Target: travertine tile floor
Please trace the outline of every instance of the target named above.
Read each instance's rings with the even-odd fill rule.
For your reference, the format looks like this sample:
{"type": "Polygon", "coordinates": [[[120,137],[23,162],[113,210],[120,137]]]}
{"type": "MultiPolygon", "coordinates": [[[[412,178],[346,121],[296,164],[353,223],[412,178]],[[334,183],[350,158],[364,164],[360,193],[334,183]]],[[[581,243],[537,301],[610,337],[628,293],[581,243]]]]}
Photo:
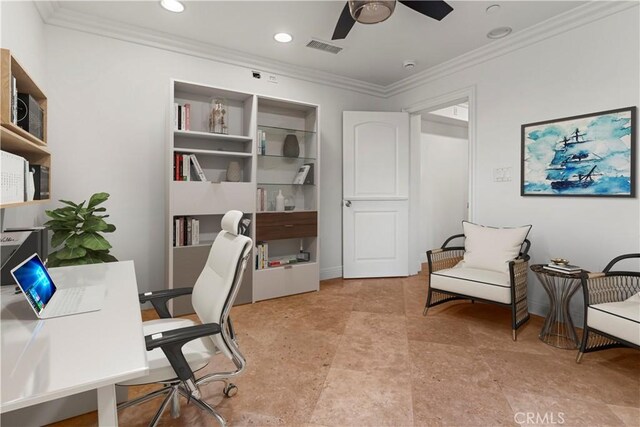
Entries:
{"type": "MultiPolygon", "coordinates": [[[[236,380],[240,392],[231,399],[221,398],[222,384],[211,384],[202,390],[206,399],[217,407],[231,425],[364,426],[401,426],[424,425],[477,426],[515,425],[528,419],[534,423],[572,426],[640,426],[640,352],[629,349],[619,349],[587,354],[580,365],[575,364],[576,351],[560,350],[544,344],[537,337],[543,320],[535,315],[519,334],[517,343],[511,340],[510,314],[507,309],[479,303],[454,302],[431,309],[427,317],[422,316],[428,277],[421,275],[408,278],[324,281],[317,292],[235,307],[232,316],[242,350],[248,361],[246,373],[236,380]]],[[[183,405],[181,418],[173,420],[166,412],[160,425],[181,426],[215,425],[212,419],[191,405],[183,405]]],[[[120,425],[142,426],[147,424],[160,402],[157,400],[119,412],[120,425]]],[[[61,426],[96,425],[96,414],[92,413],[57,424],[61,426]]],[[[132,389],[129,394],[137,396],[142,390],[132,389]]],[[[231,366],[229,362],[221,358],[220,364],[231,366]]]]}

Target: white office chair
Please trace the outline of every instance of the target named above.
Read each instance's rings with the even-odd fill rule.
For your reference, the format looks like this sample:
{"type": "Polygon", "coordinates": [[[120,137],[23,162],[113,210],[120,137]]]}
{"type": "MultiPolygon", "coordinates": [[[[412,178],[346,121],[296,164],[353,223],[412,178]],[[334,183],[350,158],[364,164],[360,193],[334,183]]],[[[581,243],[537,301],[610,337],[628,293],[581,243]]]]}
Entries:
{"type": "Polygon", "coordinates": [[[214,416],[222,426],[226,425],[224,418],[210,405],[201,399],[199,386],[214,381],[225,381],[224,393],[228,398],[237,392],[237,387],[227,380],[242,373],[246,363],[236,344],[232,325],[229,318],[229,312],[235,300],[252,247],[251,239],[239,233],[242,211],[228,211],[221,220],[222,230],[215,239],[205,266],[193,288],[183,288],[164,290],[139,294],[140,303],[151,302],[161,318],[143,323],[149,368],[148,375],[118,384],[124,386],[161,383],[164,387],[139,398],[119,404],[118,410],[142,403],[162,395],[166,396],[150,424],[154,427],[167,407],[171,402],[171,413],[174,418],[179,416],[179,395],[183,396],[200,408],[214,416]],[[174,297],[192,294],[192,304],[202,324],[197,324],[189,319],[171,318],[166,302],[174,297]],[[205,368],[218,349],[232,361],[237,369],[231,372],[217,372],[196,378],[194,373],[205,368]]]}

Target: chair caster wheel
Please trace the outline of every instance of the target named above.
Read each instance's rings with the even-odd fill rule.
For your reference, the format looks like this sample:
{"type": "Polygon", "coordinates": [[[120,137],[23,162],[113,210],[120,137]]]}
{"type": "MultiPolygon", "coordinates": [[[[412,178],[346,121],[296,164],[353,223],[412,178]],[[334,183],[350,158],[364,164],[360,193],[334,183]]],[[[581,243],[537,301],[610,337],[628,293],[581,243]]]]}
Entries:
{"type": "Polygon", "coordinates": [[[232,397],[236,395],[238,391],[238,387],[234,384],[233,383],[229,383],[224,387],[223,391],[224,395],[228,398],[232,397]]]}

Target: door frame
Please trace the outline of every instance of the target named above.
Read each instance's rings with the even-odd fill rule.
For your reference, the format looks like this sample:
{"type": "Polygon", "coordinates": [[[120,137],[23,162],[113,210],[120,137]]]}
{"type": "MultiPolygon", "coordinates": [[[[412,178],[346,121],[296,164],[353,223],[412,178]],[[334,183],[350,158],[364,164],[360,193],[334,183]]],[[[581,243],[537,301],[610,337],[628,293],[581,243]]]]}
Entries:
{"type": "MultiPolygon", "coordinates": [[[[421,214],[419,201],[421,190],[420,138],[421,130],[415,128],[421,125],[421,120],[417,120],[418,113],[424,110],[435,110],[463,99],[467,99],[469,104],[468,131],[468,204],[468,216],[470,221],[475,221],[475,210],[476,164],[477,160],[476,139],[477,126],[476,119],[476,85],[467,87],[438,96],[421,100],[402,109],[402,111],[410,113],[410,145],[409,150],[410,156],[409,223],[409,230],[417,230],[419,226],[419,219],[421,214]]],[[[417,274],[421,269],[422,260],[416,234],[409,232],[409,274],[417,274]]]]}

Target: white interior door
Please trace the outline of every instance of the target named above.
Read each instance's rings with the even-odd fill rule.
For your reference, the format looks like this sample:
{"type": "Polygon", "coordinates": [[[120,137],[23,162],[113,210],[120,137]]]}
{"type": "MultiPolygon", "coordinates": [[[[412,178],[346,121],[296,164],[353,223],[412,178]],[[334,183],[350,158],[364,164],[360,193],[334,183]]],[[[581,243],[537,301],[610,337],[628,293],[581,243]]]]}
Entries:
{"type": "Polygon", "coordinates": [[[409,135],[409,113],[371,112],[361,112],[345,111],[343,115],[343,277],[350,278],[408,276],[409,135]]]}

